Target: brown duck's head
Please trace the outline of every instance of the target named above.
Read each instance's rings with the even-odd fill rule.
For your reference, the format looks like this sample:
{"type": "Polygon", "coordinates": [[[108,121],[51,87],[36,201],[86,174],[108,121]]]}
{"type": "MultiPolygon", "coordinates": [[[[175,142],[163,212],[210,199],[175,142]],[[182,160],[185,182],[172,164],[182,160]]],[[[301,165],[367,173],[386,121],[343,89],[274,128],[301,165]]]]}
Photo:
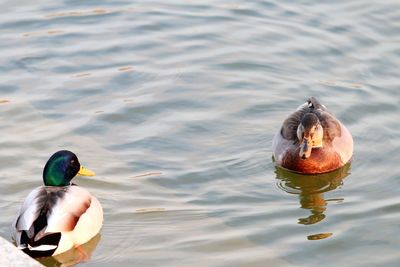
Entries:
{"type": "Polygon", "coordinates": [[[297,129],[297,135],[300,145],[300,150],[299,155],[302,159],[306,159],[310,157],[313,148],[322,147],[323,143],[323,128],[316,114],[312,113],[306,113],[303,117],[297,129]]]}

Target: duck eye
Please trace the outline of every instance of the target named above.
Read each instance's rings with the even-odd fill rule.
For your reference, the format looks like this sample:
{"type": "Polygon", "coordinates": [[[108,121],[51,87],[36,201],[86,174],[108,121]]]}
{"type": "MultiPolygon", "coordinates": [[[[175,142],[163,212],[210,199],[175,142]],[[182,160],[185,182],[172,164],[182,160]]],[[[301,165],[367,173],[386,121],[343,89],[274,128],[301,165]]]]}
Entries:
{"type": "Polygon", "coordinates": [[[75,160],[71,160],[70,163],[73,164],[75,163],[75,160]]]}

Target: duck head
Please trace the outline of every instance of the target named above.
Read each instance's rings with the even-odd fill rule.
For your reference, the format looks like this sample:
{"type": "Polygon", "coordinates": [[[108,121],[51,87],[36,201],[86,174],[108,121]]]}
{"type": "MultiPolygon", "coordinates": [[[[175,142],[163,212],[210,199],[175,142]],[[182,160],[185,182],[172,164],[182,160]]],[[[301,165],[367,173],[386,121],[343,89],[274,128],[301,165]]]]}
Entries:
{"type": "Polygon", "coordinates": [[[297,129],[297,135],[300,145],[300,150],[299,154],[302,159],[306,159],[310,157],[313,148],[322,147],[323,143],[323,128],[316,114],[312,113],[306,113],[303,117],[297,129]]]}
{"type": "Polygon", "coordinates": [[[43,175],[43,181],[46,186],[69,186],[71,181],[77,174],[87,176],[94,176],[95,173],[81,166],[76,155],[72,151],[62,150],[53,154],[47,162],[44,168],[43,175]]]}

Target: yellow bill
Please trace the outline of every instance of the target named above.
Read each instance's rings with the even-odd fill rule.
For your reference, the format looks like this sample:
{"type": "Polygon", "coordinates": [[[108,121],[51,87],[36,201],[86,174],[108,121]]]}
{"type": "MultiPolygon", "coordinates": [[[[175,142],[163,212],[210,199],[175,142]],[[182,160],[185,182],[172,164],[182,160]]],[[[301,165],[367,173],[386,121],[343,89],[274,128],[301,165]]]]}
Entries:
{"type": "Polygon", "coordinates": [[[95,176],[95,173],[92,171],[82,166],[81,166],[79,171],[78,174],[78,175],[85,176],[95,176]]]}

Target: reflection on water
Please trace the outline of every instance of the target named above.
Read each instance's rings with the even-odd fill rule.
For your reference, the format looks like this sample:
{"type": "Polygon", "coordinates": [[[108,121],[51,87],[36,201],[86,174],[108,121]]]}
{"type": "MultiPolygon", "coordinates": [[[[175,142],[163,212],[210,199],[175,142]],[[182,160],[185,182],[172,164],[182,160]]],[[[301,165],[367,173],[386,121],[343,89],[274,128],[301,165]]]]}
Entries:
{"type": "MultiPolygon", "coordinates": [[[[277,167],[276,170],[276,177],[278,180],[278,187],[288,193],[299,195],[300,206],[301,208],[310,210],[311,214],[307,217],[303,218],[299,218],[299,224],[309,225],[317,223],[323,220],[327,216],[323,213],[326,211],[327,202],[331,200],[324,198],[324,193],[335,189],[342,184],[343,179],[350,174],[350,163],[333,172],[316,175],[304,175],[287,171],[277,167]]],[[[325,234],[323,238],[327,237],[325,234]]],[[[334,200],[338,202],[338,199],[334,200]]]]}
{"type": "Polygon", "coordinates": [[[92,254],[96,248],[101,238],[100,232],[88,242],[82,245],[77,247],[58,255],[50,257],[46,257],[37,259],[40,263],[46,266],[61,266],[63,267],[76,265],[76,264],[90,260],[92,254]]]}
{"type": "Polygon", "coordinates": [[[307,239],[310,240],[318,240],[327,238],[333,235],[331,234],[333,233],[319,233],[321,234],[316,234],[307,236],[307,239]]]}
{"type": "Polygon", "coordinates": [[[110,10],[99,8],[92,10],[81,11],[63,12],[59,13],[49,14],[44,17],[49,18],[60,17],[79,16],[85,16],[96,15],[100,15],[105,14],[111,12],[111,10],[110,10]]]}

